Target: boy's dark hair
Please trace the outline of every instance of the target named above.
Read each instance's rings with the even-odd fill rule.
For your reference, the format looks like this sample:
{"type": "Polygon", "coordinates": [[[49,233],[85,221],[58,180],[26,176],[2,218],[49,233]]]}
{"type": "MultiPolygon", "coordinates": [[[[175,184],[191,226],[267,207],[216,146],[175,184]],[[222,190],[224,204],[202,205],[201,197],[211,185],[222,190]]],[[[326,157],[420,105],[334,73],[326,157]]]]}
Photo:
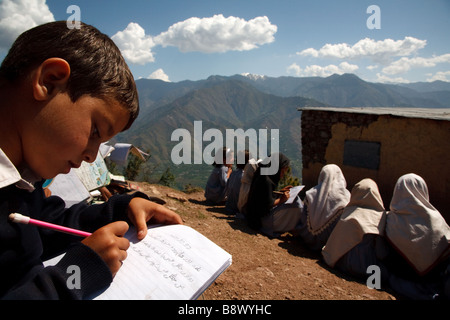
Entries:
{"type": "Polygon", "coordinates": [[[0,77],[12,83],[22,80],[32,69],[37,67],[46,60],[50,58],[60,58],[65,60],[70,64],[71,74],[68,81],[67,90],[70,97],[73,102],[84,95],[105,99],[114,99],[130,112],[130,119],[125,129],[128,129],[137,117],[139,112],[139,105],[137,89],[132,74],[118,48],[112,40],[93,26],[82,23],[80,29],[68,29],[66,21],[58,21],[40,25],[21,34],[14,43],[2,63],[0,69],[0,77]]]}

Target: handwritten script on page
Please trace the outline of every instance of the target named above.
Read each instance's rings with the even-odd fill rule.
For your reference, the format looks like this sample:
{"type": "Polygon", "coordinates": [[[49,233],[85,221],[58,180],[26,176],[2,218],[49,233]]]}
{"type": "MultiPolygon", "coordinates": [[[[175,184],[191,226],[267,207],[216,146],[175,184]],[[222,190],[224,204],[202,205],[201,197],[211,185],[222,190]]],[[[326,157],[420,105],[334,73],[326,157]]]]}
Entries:
{"type": "Polygon", "coordinates": [[[115,300],[128,299],[197,299],[201,294],[231,263],[231,255],[219,247],[214,243],[190,227],[179,225],[153,227],[149,228],[147,237],[141,241],[137,240],[135,229],[131,227],[126,236],[130,241],[130,247],[127,251],[128,255],[110,287],[95,299],[111,299],[115,300]]]}
{"type": "MultiPolygon", "coordinates": [[[[197,299],[224,270],[231,265],[232,259],[231,255],[201,234],[188,226],[180,225],[149,227],[146,238],[140,241],[137,240],[135,228],[131,227],[125,236],[130,240],[130,246],[127,252],[128,256],[119,270],[110,286],[102,293],[92,298],[96,300],[180,300],[197,299]]],[[[46,265],[56,264],[53,262],[46,265]]]]}

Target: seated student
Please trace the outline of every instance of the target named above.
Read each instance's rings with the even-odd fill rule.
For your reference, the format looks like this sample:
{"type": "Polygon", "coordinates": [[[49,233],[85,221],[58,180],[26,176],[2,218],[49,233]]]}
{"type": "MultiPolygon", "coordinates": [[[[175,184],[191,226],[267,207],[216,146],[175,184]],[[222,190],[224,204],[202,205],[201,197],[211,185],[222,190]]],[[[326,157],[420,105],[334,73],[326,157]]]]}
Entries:
{"type": "Polygon", "coordinates": [[[228,179],[232,172],[233,152],[229,148],[223,147],[222,152],[218,152],[215,156],[215,160],[213,164],[214,168],[211,173],[207,181],[204,195],[207,201],[208,202],[214,204],[223,204],[226,200],[226,196],[225,192],[228,179]]]}
{"type": "Polygon", "coordinates": [[[106,36],[93,27],[82,23],[80,29],[68,29],[65,21],[46,24],[33,28],[19,36],[0,66],[0,106],[1,110],[0,125],[0,267],[0,297],[4,299],[82,299],[108,286],[126,258],[129,241],[123,237],[128,228],[127,220],[135,225],[140,240],[147,234],[147,221],[158,223],[182,223],[181,218],[173,212],[148,200],[143,193],[111,197],[108,202],[98,205],[77,204],[66,210],[63,199],[55,196],[45,197],[42,185],[45,179],[50,179],[61,173],[67,173],[73,167],[79,167],[82,161],[93,162],[96,157],[100,144],[129,127],[137,117],[139,105],[134,79],[116,45],[106,36]],[[37,219],[91,232],[91,236],[82,238],[29,225],[15,224],[7,218],[12,213],[18,213],[37,219]],[[71,289],[66,285],[71,274],[66,269],[72,265],[78,266],[81,274],[80,289],[71,289]],[[55,266],[43,268],[42,260],[66,251],[64,258],[55,266]]]}
{"type": "MultiPolygon", "coordinates": [[[[450,273],[450,228],[440,213],[429,201],[428,188],[424,179],[415,174],[406,174],[399,178],[395,186],[386,221],[386,236],[395,251],[414,271],[408,273],[407,266],[401,265],[398,259],[392,265],[391,271],[396,274],[390,278],[390,287],[396,291],[410,298],[417,299],[432,299],[439,295],[444,295],[444,275],[450,273]],[[400,265],[400,268],[395,268],[400,265]]],[[[446,281],[450,281],[448,275],[446,281]]]]}
{"type": "MultiPolygon", "coordinates": [[[[386,220],[386,214],[383,202],[377,185],[372,179],[363,179],[352,188],[350,200],[322,250],[322,255],[326,263],[330,266],[357,277],[367,279],[367,268],[372,265],[376,265],[382,268],[382,260],[387,256],[387,248],[384,237],[384,233],[386,220]]],[[[387,277],[387,270],[382,269],[383,282],[385,282],[387,277]]]]}
{"type": "Polygon", "coordinates": [[[227,213],[232,214],[236,214],[239,212],[238,205],[239,196],[241,184],[242,177],[244,172],[244,169],[249,160],[250,155],[248,151],[240,151],[237,156],[236,166],[236,170],[233,170],[227,182],[226,191],[226,202],[225,209],[227,213]],[[240,157],[243,157],[243,161],[240,160],[240,157]]]}
{"type": "Polygon", "coordinates": [[[283,194],[280,198],[276,198],[273,193],[276,189],[280,180],[288,170],[290,162],[288,158],[281,153],[275,153],[263,161],[255,172],[250,189],[246,206],[245,216],[250,227],[263,233],[271,237],[276,237],[286,232],[293,231],[300,219],[302,204],[300,198],[297,196],[295,201],[290,204],[284,204],[289,198],[289,191],[290,187],[287,187],[282,190],[283,194]],[[265,167],[271,167],[275,157],[278,157],[278,169],[276,173],[272,175],[265,175],[261,174],[261,169],[265,167]]]}
{"type": "Polygon", "coordinates": [[[413,174],[408,174],[399,178],[396,184],[387,217],[386,230],[386,235],[391,243],[411,265],[419,275],[423,275],[430,271],[442,257],[450,248],[450,228],[438,210],[433,207],[429,200],[428,188],[425,182],[420,176],[413,174]]]}
{"type": "Polygon", "coordinates": [[[350,193],[346,188],[346,181],[340,168],[337,165],[331,164],[323,167],[319,175],[318,184],[306,192],[303,211],[301,216],[301,220],[297,229],[299,236],[311,250],[321,250],[326,243],[328,238],[342,213],[344,208],[348,203],[350,199],[350,193]]]}
{"type": "Polygon", "coordinates": [[[238,206],[238,210],[239,214],[236,217],[244,219],[246,214],[245,209],[246,204],[248,199],[248,193],[249,193],[252,181],[255,171],[256,171],[261,160],[258,161],[252,158],[248,162],[245,166],[243,172],[239,194],[238,206]]]}

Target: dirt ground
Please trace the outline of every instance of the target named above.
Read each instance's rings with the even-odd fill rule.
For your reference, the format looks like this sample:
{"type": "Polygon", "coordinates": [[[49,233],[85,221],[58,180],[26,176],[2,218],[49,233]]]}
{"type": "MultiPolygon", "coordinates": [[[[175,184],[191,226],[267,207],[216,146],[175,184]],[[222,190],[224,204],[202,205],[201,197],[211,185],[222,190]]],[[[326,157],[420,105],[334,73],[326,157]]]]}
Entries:
{"type": "Polygon", "coordinates": [[[159,185],[152,185],[145,183],[137,183],[141,191],[151,196],[164,200],[167,207],[176,212],[183,218],[185,224],[195,229],[213,241],[232,255],[232,265],[224,272],[216,280],[204,293],[202,298],[206,300],[396,300],[395,296],[383,290],[369,289],[364,282],[347,276],[328,267],[321,259],[321,255],[307,250],[298,239],[289,234],[285,234],[280,238],[269,238],[248,228],[245,222],[232,216],[225,214],[223,206],[209,206],[204,203],[203,191],[189,194],[159,185]]]}

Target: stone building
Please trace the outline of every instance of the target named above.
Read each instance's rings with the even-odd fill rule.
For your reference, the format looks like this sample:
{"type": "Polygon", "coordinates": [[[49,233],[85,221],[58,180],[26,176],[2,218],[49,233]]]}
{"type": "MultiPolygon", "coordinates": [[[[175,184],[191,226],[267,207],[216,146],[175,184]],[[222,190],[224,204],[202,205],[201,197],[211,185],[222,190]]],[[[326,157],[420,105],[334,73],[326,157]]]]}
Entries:
{"type": "Polygon", "coordinates": [[[415,173],[423,177],[428,186],[431,202],[450,224],[450,109],[388,108],[324,108],[306,107],[301,109],[302,151],[303,170],[302,175],[303,183],[307,189],[316,185],[321,168],[326,164],[336,164],[341,168],[346,178],[349,190],[358,182],[364,178],[370,178],[377,182],[386,208],[388,211],[394,185],[400,176],[407,173],[415,173]]]}

